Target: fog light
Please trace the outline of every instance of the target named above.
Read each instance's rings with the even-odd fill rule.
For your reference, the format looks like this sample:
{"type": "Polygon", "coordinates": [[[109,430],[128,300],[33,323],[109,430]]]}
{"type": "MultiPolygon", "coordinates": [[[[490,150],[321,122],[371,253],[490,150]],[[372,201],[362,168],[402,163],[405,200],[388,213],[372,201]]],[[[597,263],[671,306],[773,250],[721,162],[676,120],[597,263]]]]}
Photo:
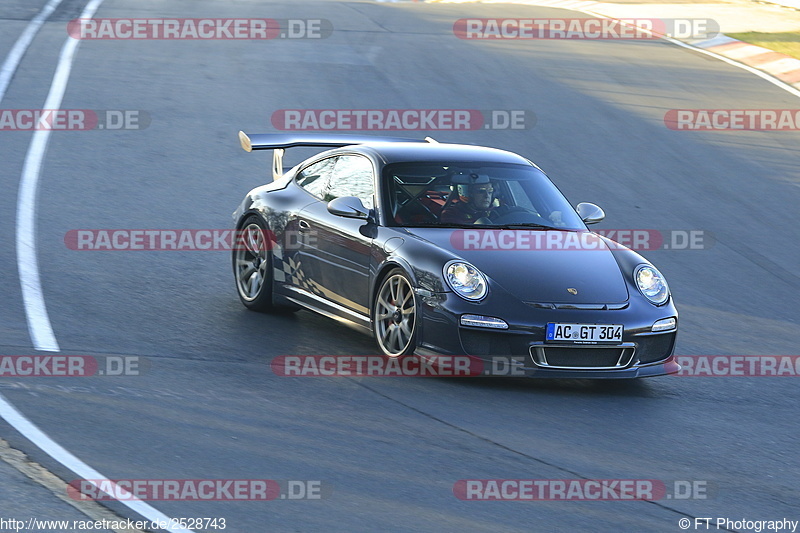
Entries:
{"type": "Polygon", "coordinates": [[[503,320],[498,318],[476,315],[467,314],[461,316],[460,321],[461,325],[479,327],[498,329],[508,329],[508,324],[503,320]]]}
{"type": "Polygon", "coordinates": [[[676,328],[676,320],[673,316],[672,318],[663,319],[656,321],[653,325],[651,329],[652,332],[660,332],[672,330],[676,328]]]}

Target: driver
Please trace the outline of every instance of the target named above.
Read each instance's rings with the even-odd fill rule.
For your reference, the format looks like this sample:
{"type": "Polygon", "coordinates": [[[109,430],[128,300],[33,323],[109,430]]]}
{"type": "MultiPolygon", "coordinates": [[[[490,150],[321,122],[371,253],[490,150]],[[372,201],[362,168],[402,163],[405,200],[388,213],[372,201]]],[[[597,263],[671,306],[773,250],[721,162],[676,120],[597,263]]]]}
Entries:
{"type": "Polygon", "coordinates": [[[471,224],[481,218],[489,218],[495,208],[494,201],[494,185],[490,182],[485,183],[473,183],[468,185],[468,196],[467,201],[459,200],[461,201],[450,202],[443,210],[440,217],[440,222],[444,223],[467,224],[471,224]]]}

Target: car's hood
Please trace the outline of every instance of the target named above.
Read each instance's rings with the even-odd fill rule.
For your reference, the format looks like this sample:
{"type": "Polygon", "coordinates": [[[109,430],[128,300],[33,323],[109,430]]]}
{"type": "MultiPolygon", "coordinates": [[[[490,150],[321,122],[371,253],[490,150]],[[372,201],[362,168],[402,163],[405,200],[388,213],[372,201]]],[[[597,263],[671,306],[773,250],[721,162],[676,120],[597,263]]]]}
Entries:
{"type": "Polygon", "coordinates": [[[526,302],[591,304],[622,303],[628,300],[628,292],[625,281],[618,265],[607,245],[594,233],[555,230],[543,231],[519,230],[457,230],[441,228],[408,228],[411,233],[468,261],[513,295],[526,302]]]}

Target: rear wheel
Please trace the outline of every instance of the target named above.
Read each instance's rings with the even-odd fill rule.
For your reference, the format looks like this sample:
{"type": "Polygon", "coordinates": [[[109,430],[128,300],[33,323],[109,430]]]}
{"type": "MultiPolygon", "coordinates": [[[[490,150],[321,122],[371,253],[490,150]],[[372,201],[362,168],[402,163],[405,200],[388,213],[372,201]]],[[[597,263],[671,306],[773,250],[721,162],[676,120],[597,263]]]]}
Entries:
{"type": "Polygon", "coordinates": [[[413,353],[416,347],[417,327],[417,309],[416,298],[411,283],[403,270],[394,268],[383,280],[377,292],[373,309],[374,334],[377,342],[383,353],[391,357],[397,357],[413,353]]]}
{"type": "Polygon", "coordinates": [[[233,259],[233,266],[237,289],[241,302],[249,309],[256,311],[269,311],[273,309],[272,296],[272,243],[265,225],[257,215],[247,218],[239,233],[239,237],[234,244],[233,259]]]}

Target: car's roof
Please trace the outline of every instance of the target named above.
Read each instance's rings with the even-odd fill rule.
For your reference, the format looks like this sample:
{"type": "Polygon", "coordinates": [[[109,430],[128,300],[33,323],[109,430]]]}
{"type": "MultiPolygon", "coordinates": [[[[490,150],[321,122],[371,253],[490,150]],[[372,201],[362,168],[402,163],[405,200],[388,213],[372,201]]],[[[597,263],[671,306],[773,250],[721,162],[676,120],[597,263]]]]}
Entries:
{"type": "Polygon", "coordinates": [[[529,161],[518,154],[493,148],[469,145],[420,142],[375,142],[348,146],[337,149],[337,151],[345,150],[365,153],[374,155],[386,163],[426,161],[473,161],[507,163],[530,165],[529,161]]]}

